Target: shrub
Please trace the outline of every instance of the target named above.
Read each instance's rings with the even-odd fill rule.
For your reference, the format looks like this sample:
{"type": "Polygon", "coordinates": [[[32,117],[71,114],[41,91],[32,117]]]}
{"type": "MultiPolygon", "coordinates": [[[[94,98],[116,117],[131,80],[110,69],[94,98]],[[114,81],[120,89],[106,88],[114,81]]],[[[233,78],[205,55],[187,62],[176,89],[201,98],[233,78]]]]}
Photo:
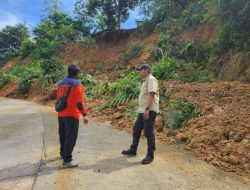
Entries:
{"type": "Polygon", "coordinates": [[[21,74],[20,72],[20,74],[19,89],[24,93],[28,93],[30,87],[34,81],[42,76],[42,72],[39,63],[32,63],[29,67],[26,67],[24,71],[23,69],[21,74]]]}
{"type": "Polygon", "coordinates": [[[100,80],[102,81],[98,81],[96,85],[92,88],[91,93],[92,97],[94,98],[98,98],[103,95],[109,91],[110,84],[109,82],[105,80],[100,80]]]}
{"type": "Polygon", "coordinates": [[[184,127],[188,120],[192,118],[201,116],[201,112],[199,106],[196,104],[194,104],[185,99],[181,99],[174,101],[170,101],[169,106],[169,111],[166,115],[166,117],[165,119],[167,127],[170,129],[170,133],[179,128],[180,128],[184,127]]]}
{"type": "Polygon", "coordinates": [[[10,74],[2,73],[0,73],[0,89],[4,87],[7,83],[15,79],[16,79],[16,77],[10,74]]]}
{"type": "Polygon", "coordinates": [[[125,114],[126,116],[131,118],[134,119],[136,118],[138,114],[138,109],[139,103],[136,99],[136,101],[133,101],[129,103],[127,108],[126,109],[125,114]]]}
{"type": "Polygon", "coordinates": [[[164,80],[174,78],[178,78],[180,74],[177,70],[177,65],[175,60],[166,57],[162,59],[161,59],[159,63],[154,64],[152,68],[152,72],[155,77],[160,80],[164,80]]]}
{"type": "Polygon", "coordinates": [[[192,82],[196,81],[201,82],[212,82],[216,80],[216,78],[215,74],[207,69],[204,68],[204,66],[196,62],[189,62],[184,64],[183,63],[182,67],[184,71],[183,71],[184,73],[180,79],[185,82],[192,82]]]}
{"type": "Polygon", "coordinates": [[[140,89],[140,79],[137,72],[131,72],[124,78],[112,83],[110,87],[111,95],[114,95],[114,97],[111,101],[110,99],[110,105],[114,105],[115,106],[126,103],[132,99],[139,95],[140,89]]]}
{"type": "Polygon", "coordinates": [[[142,43],[137,41],[138,42],[133,42],[130,46],[128,50],[127,54],[130,59],[134,59],[137,58],[142,55],[143,51],[143,45],[142,43]]]}
{"type": "Polygon", "coordinates": [[[103,104],[99,106],[98,110],[101,110],[111,106],[119,106],[119,105],[127,103],[132,100],[139,95],[140,89],[140,78],[136,72],[131,72],[124,78],[110,84],[109,89],[109,97],[113,97],[103,104]]]}
{"type": "Polygon", "coordinates": [[[26,39],[24,40],[23,40],[19,49],[19,54],[21,58],[25,58],[27,56],[36,48],[36,44],[31,40],[30,39],[26,39]]]}
{"type": "Polygon", "coordinates": [[[96,82],[94,78],[89,74],[85,73],[81,73],[79,79],[80,80],[82,84],[95,84],[96,82]]]}
{"type": "Polygon", "coordinates": [[[66,74],[66,70],[61,63],[57,60],[48,59],[44,59],[40,61],[41,68],[43,73],[43,77],[42,77],[44,81],[44,85],[49,84],[53,84],[57,82],[62,79],[65,75],[66,74]]]}

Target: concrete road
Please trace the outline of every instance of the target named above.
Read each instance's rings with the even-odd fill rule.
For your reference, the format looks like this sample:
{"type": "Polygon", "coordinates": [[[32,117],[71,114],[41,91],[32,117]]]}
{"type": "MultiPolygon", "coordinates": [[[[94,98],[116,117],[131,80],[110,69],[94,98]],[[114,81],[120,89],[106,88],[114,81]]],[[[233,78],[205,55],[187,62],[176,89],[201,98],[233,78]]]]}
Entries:
{"type": "Polygon", "coordinates": [[[40,163],[43,147],[43,127],[41,118],[40,107],[36,105],[23,101],[17,100],[4,99],[0,98],[0,190],[11,189],[17,189],[21,190],[32,189],[40,163]]]}
{"type": "Polygon", "coordinates": [[[19,100],[0,99],[0,146],[1,150],[0,155],[0,189],[6,189],[65,190],[77,189],[90,190],[135,190],[139,189],[148,190],[238,190],[250,190],[250,184],[236,177],[221,171],[201,161],[194,159],[182,151],[175,147],[164,145],[158,145],[155,161],[151,164],[145,166],[140,163],[141,159],[145,156],[146,147],[144,141],[140,142],[139,153],[136,157],[127,157],[120,154],[121,150],[129,147],[131,140],[131,135],[112,129],[108,123],[100,123],[92,121],[88,126],[80,125],[78,140],[73,154],[74,158],[79,164],[79,168],[65,169],[59,169],[62,161],[59,157],[59,149],[57,129],[57,119],[55,113],[51,110],[19,100]]]}

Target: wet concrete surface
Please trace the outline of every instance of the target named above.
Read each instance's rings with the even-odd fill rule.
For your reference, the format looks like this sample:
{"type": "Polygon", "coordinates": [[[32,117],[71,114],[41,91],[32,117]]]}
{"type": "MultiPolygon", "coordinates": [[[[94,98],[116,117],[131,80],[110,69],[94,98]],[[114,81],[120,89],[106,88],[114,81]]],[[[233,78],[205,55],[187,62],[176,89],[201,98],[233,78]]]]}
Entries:
{"type": "Polygon", "coordinates": [[[40,163],[42,153],[43,141],[42,139],[43,129],[40,111],[40,106],[35,105],[24,101],[16,100],[4,99],[0,98],[0,190],[11,189],[17,189],[21,190],[32,189],[34,182],[40,163]]]}
{"type": "MultiPolygon", "coordinates": [[[[88,126],[83,126],[81,121],[77,143],[73,153],[74,160],[79,163],[79,167],[70,169],[60,169],[62,161],[59,157],[59,153],[58,130],[56,114],[51,110],[40,107],[40,120],[37,113],[33,113],[27,112],[27,115],[33,115],[20,121],[20,116],[14,116],[14,112],[9,110],[11,104],[16,107],[16,100],[0,100],[2,111],[7,109],[5,117],[0,116],[1,120],[1,131],[0,138],[1,146],[0,159],[5,163],[0,165],[0,184],[4,184],[7,187],[15,187],[12,185],[18,185],[33,182],[33,189],[38,190],[42,190],[46,189],[53,190],[81,189],[86,190],[135,190],[139,189],[152,190],[238,190],[249,190],[250,184],[236,177],[221,171],[203,161],[199,161],[191,157],[181,150],[175,147],[166,145],[158,145],[155,160],[151,165],[141,165],[140,161],[144,158],[146,151],[145,141],[141,141],[137,157],[128,157],[120,154],[121,150],[129,147],[132,137],[127,133],[111,129],[110,123],[102,123],[91,121],[88,126]],[[33,147],[32,152],[43,154],[41,166],[36,177],[24,172],[22,179],[18,180],[22,173],[22,168],[26,168],[23,171],[31,171],[38,166],[39,156],[35,157],[34,162],[27,162],[27,158],[20,156],[32,153],[26,149],[20,149],[12,147],[11,143],[16,137],[11,138],[6,136],[18,136],[30,127],[24,128],[20,131],[11,130],[2,136],[2,130],[8,126],[15,128],[14,122],[23,123],[24,126],[30,125],[34,126],[36,120],[36,125],[41,124],[35,130],[31,131],[34,135],[30,139],[37,139],[36,143],[32,142],[19,142],[20,146],[25,143],[29,144],[29,148],[33,147]],[[7,161],[8,157],[2,151],[2,142],[5,142],[4,152],[9,151],[15,153],[19,157],[13,157],[11,162],[7,161]],[[20,175],[12,180],[14,171],[19,171],[20,175]],[[8,124],[8,120],[14,121],[12,125],[8,124]],[[44,148],[42,149],[42,140],[44,140],[44,148]],[[5,124],[2,124],[2,119],[4,119],[5,124]],[[9,139],[10,144],[5,143],[9,139]],[[43,133],[43,139],[40,137],[43,133]],[[40,146],[37,145],[40,141],[40,146]]],[[[16,108],[15,112],[21,113],[25,115],[25,108],[20,109],[16,108]]],[[[26,108],[34,106],[35,111],[37,106],[20,101],[23,104],[27,104],[26,108]]],[[[28,185],[26,189],[32,189],[28,185]]]]}

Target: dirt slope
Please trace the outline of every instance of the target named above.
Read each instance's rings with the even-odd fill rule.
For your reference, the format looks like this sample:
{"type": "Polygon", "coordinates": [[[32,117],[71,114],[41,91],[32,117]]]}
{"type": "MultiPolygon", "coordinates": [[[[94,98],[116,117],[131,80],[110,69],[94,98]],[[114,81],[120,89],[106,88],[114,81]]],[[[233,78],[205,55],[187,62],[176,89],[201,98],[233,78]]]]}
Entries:
{"type": "MultiPolygon", "coordinates": [[[[64,47],[63,51],[64,57],[62,60],[62,64],[68,64],[73,62],[77,62],[81,65],[81,69],[86,70],[99,69],[103,71],[110,69],[121,62],[121,55],[127,52],[130,46],[134,42],[142,42],[146,46],[155,45],[157,42],[158,36],[157,32],[145,37],[144,38],[138,30],[132,30],[125,34],[122,38],[117,37],[116,31],[106,34],[107,36],[104,35],[103,38],[96,41],[96,45],[88,48],[81,44],[74,42],[69,43],[64,47]]],[[[144,55],[137,60],[137,65],[141,61],[149,59],[149,57],[144,55]]],[[[127,63],[130,64],[132,63],[127,63]]]]}

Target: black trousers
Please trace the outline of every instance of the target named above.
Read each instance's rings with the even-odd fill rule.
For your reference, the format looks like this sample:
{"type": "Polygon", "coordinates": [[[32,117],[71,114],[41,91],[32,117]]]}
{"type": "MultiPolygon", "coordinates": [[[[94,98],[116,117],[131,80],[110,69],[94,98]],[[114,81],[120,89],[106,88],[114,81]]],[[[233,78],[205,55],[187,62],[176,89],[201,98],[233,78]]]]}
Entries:
{"type": "Polygon", "coordinates": [[[157,114],[156,112],[152,111],[150,111],[149,114],[149,118],[148,120],[144,120],[143,115],[143,113],[139,113],[136,122],[134,123],[133,130],[133,140],[132,144],[130,148],[131,150],[136,152],[140,140],[141,134],[141,132],[144,128],[144,134],[147,139],[148,150],[147,150],[149,155],[154,155],[155,147],[155,140],[154,129],[154,125],[157,114]]]}
{"type": "Polygon", "coordinates": [[[60,150],[60,154],[64,160],[64,162],[68,162],[72,161],[72,153],[77,139],[79,126],[79,120],[74,118],[75,117],[58,117],[59,127],[59,132],[60,150]]]}

